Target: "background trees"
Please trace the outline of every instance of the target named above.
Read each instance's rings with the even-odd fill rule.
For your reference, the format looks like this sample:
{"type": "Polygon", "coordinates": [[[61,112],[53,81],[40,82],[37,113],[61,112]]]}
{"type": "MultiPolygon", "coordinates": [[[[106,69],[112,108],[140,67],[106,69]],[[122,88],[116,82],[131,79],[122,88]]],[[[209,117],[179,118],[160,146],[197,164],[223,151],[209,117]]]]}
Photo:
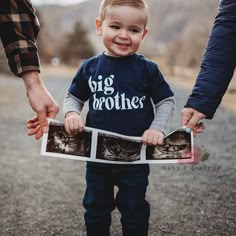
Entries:
{"type": "Polygon", "coordinates": [[[73,65],[77,65],[80,60],[85,59],[91,57],[95,55],[95,51],[88,37],[88,34],[81,22],[76,22],[73,32],[65,36],[63,45],[62,46],[59,54],[61,59],[63,63],[73,65]]]}

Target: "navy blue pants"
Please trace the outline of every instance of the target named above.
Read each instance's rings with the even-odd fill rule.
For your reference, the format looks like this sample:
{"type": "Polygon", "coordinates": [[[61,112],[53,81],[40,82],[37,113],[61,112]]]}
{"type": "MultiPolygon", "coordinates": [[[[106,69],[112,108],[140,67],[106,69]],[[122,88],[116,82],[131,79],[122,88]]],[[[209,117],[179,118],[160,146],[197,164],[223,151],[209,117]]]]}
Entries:
{"type": "Polygon", "coordinates": [[[87,230],[87,236],[110,236],[111,212],[117,207],[121,214],[121,221],[123,233],[123,236],[148,236],[148,230],[150,211],[149,203],[145,199],[146,192],[148,184],[149,169],[149,165],[145,164],[131,165],[120,165],[87,163],[86,179],[87,185],[83,203],[86,210],[85,215],[85,222],[87,230]],[[114,195],[114,186],[118,186],[118,191],[115,197],[114,195]]]}

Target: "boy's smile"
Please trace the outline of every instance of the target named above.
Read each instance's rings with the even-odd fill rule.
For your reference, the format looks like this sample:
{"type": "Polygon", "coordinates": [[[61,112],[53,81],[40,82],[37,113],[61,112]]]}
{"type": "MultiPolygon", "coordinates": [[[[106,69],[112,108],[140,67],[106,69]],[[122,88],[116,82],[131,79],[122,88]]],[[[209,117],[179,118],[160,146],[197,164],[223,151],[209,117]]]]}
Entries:
{"type": "Polygon", "coordinates": [[[104,45],[106,48],[105,54],[109,56],[118,57],[127,56],[132,54],[136,52],[139,48],[141,43],[147,32],[146,25],[147,17],[147,13],[142,9],[129,6],[115,6],[107,8],[106,15],[103,21],[99,19],[96,20],[96,27],[98,35],[102,36],[104,45]]]}
{"type": "Polygon", "coordinates": [[[118,45],[116,46],[121,49],[119,50],[128,50],[131,45],[129,44],[122,43],[116,42],[114,43],[118,45]]]}

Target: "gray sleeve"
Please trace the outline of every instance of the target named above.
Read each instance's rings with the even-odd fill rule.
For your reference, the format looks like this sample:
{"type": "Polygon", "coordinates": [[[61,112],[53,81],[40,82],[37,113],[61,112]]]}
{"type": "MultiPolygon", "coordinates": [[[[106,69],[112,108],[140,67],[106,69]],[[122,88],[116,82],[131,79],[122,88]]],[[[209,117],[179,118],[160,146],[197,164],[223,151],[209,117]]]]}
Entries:
{"type": "Polygon", "coordinates": [[[65,115],[69,112],[76,112],[80,114],[84,105],[84,102],[75,97],[69,93],[68,92],[64,99],[63,108],[63,114],[65,115]]]}
{"type": "Polygon", "coordinates": [[[150,127],[150,128],[155,129],[156,129],[162,132],[166,135],[171,121],[173,120],[176,104],[175,99],[174,97],[170,97],[168,98],[163,100],[156,104],[154,104],[155,112],[154,120],[153,121],[150,127]]]}

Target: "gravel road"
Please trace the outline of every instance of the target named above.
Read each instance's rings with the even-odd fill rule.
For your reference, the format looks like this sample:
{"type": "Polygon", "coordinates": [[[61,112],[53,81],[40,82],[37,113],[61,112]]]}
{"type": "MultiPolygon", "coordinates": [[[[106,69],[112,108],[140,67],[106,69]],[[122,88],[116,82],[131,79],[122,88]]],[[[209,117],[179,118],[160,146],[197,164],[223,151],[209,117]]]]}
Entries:
{"type": "MultiPolygon", "coordinates": [[[[85,171],[85,163],[79,161],[60,159],[53,157],[43,157],[39,155],[41,143],[26,135],[27,131],[25,125],[27,119],[33,115],[26,98],[22,81],[0,75],[0,106],[1,112],[0,121],[0,236],[86,236],[83,218],[84,209],[81,204],[85,187],[84,175],[85,171]]],[[[207,122],[207,130],[195,139],[195,144],[211,153],[208,160],[197,165],[151,165],[150,185],[147,194],[147,198],[151,205],[151,214],[149,236],[232,236],[236,235],[236,173],[235,169],[236,149],[236,115],[220,108],[213,121],[207,122]]],[[[70,77],[61,74],[54,78],[48,77],[44,83],[61,106],[66,89],[70,83],[70,77]]],[[[174,88],[177,101],[177,113],[171,128],[172,131],[180,126],[180,118],[179,113],[188,95],[189,91],[174,88]]],[[[120,217],[119,212],[115,210],[113,215],[112,236],[121,236],[120,217]]],[[[62,121],[61,112],[57,118],[62,121]]]]}

